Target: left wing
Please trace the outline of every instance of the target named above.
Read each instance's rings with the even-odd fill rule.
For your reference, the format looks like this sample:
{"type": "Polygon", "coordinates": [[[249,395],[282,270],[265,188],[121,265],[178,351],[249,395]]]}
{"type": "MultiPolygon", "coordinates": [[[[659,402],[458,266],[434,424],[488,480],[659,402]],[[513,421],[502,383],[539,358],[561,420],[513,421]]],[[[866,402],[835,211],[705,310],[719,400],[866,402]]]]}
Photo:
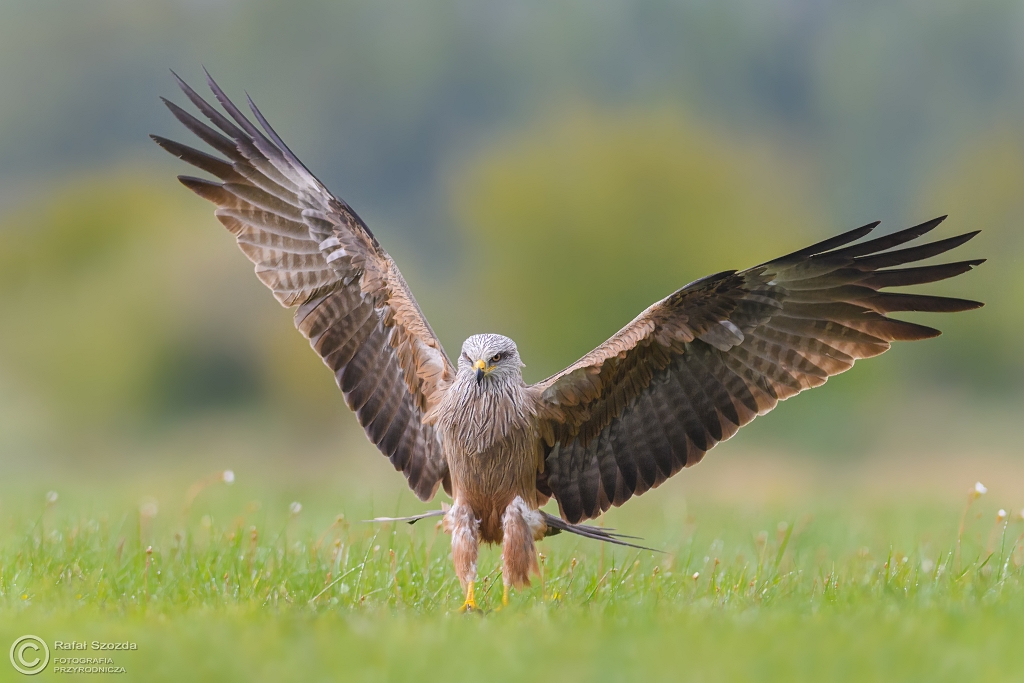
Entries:
{"type": "Polygon", "coordinates": [[[543,471],[538,474],[538,491],[557,498],[562,516],[572,524],[592,517],[656,486],[683,468],[698,463],[707,451],[777,403],[851,368],[855,360],[882,354],[892,342],[937,337],[939,330],[885,316],[896,311],[959,312],[981,306],[980,302],[880,290],[941,280],[966,272],[984,260],[972,260],[926,267],[894,268],[946,252],[970,240],[977,232],[900,250],[887,251],[933,230],[944,217],[886,236],[845,247],[873,231],[876,222],[745,271],[729,271],[697,280],[651,306],[615,335],[567,369],[533,386],[539,397],[538,422],[546,450],[543,471]]]}

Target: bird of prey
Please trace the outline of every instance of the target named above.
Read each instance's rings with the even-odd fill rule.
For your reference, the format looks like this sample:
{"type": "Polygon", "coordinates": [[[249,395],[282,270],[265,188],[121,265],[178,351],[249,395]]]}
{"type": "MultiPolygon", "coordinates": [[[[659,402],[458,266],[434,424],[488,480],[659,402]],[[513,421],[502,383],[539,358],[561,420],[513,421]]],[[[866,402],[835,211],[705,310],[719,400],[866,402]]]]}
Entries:
{"type": "Polygon", "coordinates": [[[938,336],[939,330],[887,316],[900,311],[955,312],[982,306],[976,301],[885,290],[948,279],[982,263],[981,259],[925,266],[901,267],[951,250],[970,240],[976,232],[898,249],[933,230],[945,217],[863,242],[876,222],[745,270],[721,272],[692,282],[650,306],[608,340],[564,370],[534,385],[523,382],[519,350],[513,340],[495,333],[468,337],[454,363],[448,358],[391,257],[352,208],[329,191],[295,156],[249,98],[255,125],[206,74],[221,112],[178,78],[181,90],[212,126],[164,99],[176,119],[219,154],[215,156],[155,135],[154,140],[166,150],[217,179],[178,176],[184,185],[217,206],[215,214],[254,265],[256,274],[283,306],[296,308],[294,322],[330,370],[370,441],[388,458],[420,499],[429,501],[441,486],[454,502],[437,513],[450,536],[454,566],[465,593],[464,609],[477,609],[474,590],[479,543],[501,543],[504,604],[511,588],[528,585],[531,571],[537,571],[535,541],[562,530],[621,544],[624,537],[580,523],[655,487],[785,399],[851,368],[856,360],[882,354],[894,342],[938,336]],[[539,510],[551,497],[557,501],[560,517],[539,510]]]}

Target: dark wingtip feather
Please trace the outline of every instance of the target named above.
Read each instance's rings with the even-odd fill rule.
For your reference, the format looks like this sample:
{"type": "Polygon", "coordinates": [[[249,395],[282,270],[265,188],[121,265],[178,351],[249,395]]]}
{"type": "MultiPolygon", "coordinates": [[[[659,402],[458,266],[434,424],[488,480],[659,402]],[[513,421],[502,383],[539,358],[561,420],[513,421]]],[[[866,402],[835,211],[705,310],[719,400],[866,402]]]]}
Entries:
{"type": "Polygon", "coordinates": [[[221,159],[172,140],[156,135],[150,135],[150,138],[166,151],[178,158],[200,169],[208,172],[225,181],[236,181],[242,179],[231,164],[221,159]]]}
{"type": "Polygon", "coordinates": [[[893,319],[887,319],[887,330],[890,334],[891,341],[918,341],[933,338],[940,336],[943,333],[938,329],[916,323],[893,319]]]}
{"type": "Polygon", "coordinates": [[[220,183],[197,177],[185,175],[180,175],[176,177],[183,185],[205,199],[219,205],[224,193],[223,187],[220,183]]]}
{"type": "Polygon", "coordinates": [[[245,92],[247,103],[257,120],[269,136],[290,162],[312,174],[290,149],[264,116],[247,92],[245,92]]]}
{"type": "Polygon", "coordinates": [[[938,265],[901,269],[879,270],[873,272],[860,282],[864,285],[878,289],[889,287],[902,287],[941,281],[969,271],[985,262],[986,259],[975,259],[938,265]]]}
{"type": "Polygon", "coordinates": [[[949,297],[905,293],[885,292],[880,292],[863,301],[863,303],[881,314],[904,311],[925,312],[959,312],[979,308],[982,304],[976,301],[949,297]]]}
{"type": "Polygon", "coordinates": [[[182,156],[177,149],[184,146],[174,141],[155,134],[150,134],[149,137],[164,150],[181,159],[182,156]]]}
{"type": "Polygon", "coordinates": [[[243,114],[230,99],[209,73],[204,67],[208,85],[224,109],[246,133],[255,138],[263,137],[262,133],[243,114]]]}
{"type": "Polygon", "coordinates": [[[880,224],[880,220],[868,224],[814,244],[810,246],[796,251],[774,260],[774,262],[783,262],[792,259],[797,259],[811,256],[831,250],[859,239],[873,231],[880,224]]]}
{"type": "Polygon", "coordinates": [[[181,78],[174,74],[179,86],[186,96],[206,117],[226,134],[236,140],[245,140],[244,132],[235,126],[214,107],[204,99],[181,78]]]}
{"type": "Polygon", "coordinates": [[[170,70],[179,87],[188,98],[193,101],[197,98],[201,99],[201,97],[177,73],[172,70],[170,70]]]}
{"type": "Polygon", "coordinates": [[[945,220],[946,216],[940,216],[912,227],[868,241],[852,245],[843,249],[831,252],[828,256],[851,258],[883,251],[900,245],[918,238],[933,230],[945,220]]]}
{"type": "MultiPolygon", "coordinates": [[[[161,99],[176,119],[190,131],[202,140],[231,159],[239,161],[242,157],[233,142],[212,128],[203,123],[179,106],[165,98],[161,99]]],[[[224,119],[225,124],[230,124],[224,119]]]]}
{"type": "Polygon", "coordinates": [[[981,230],[977,230],[949,238],[900,250],[862,256],[857,258],[856,262],[864,267],[878,269],[926,259],[944,253],[962,245],[975,237],[981,230]]]}

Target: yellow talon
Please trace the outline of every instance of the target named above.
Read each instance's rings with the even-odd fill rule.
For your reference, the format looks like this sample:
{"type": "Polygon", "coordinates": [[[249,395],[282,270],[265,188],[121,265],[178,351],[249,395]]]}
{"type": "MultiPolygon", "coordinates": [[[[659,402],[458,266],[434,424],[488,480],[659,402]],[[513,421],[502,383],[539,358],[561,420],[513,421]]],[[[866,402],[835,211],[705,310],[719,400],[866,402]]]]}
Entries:
{"type": "Polygon", "coordinates": [[[502,605],[507,607],[509,604],[509,589],[508,585],[505,585],[504,588],[502,601],[502,605]]]}
{"type": "Polygon", "coordinates": [[[475,600],[475,582],[469,581],[467,588],[466,599],[459,611],[461,612],[476,611],[479,609],[475,600]]]}

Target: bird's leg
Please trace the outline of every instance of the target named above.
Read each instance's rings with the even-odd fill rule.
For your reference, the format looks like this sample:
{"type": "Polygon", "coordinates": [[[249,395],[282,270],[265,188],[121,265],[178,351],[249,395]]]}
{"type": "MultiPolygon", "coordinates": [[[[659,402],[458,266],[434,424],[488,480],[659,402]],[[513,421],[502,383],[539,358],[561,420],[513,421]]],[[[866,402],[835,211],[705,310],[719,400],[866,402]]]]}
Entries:
{"type": "Polygon", "coordinates": [[[502,555],[503,567],[502,576],[504,589],[503,594],[503,606],[508,604],[510,587],[521,587],[530,585],[529,575],[531,571],[538,571],[536,552],[534,541],[543,532],[544,524],[539,512],[530,508],[523,498],[517,496],[507,507],[502,517],[503,531],[503,542],[502,555]]]}
{"type": "Polygon", "coordinates": [[[469,506],[457,501],[444,516],[444,529],[453,536],[451,542],[453,561],[456,572],[466,596],[465,601],[460,611],[470,611],[478,609],[475,599],[475,584],[477,573],[477,563],[479,539],[479,521],[469,506]]]}

